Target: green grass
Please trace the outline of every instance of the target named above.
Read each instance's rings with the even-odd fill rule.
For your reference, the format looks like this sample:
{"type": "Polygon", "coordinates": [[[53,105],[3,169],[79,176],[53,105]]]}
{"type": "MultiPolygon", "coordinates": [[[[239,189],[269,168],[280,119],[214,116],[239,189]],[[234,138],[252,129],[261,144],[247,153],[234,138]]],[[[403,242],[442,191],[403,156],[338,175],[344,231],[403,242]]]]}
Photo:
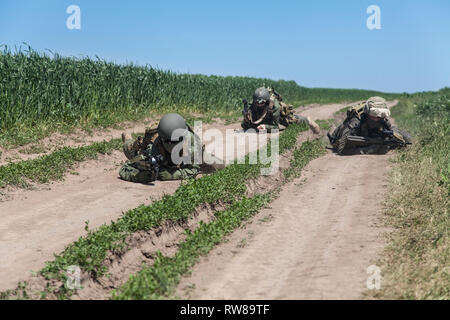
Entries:
{"type": "Polygon", "coordinates": [[[313,102],[320,103],[362,100],[374,95],[381,95],[387,98],[395,95],[364,90],[314,89],[302,87],[293,81],[277,81],[245,77],[231,77],[209,76],[194,74],[178,74],[173,72],[155,69],[150,66],[124,65],[115,64],[101,59],[65,57],[55,54],[39,53],[29,48],[13,52],[4,46],[0,52],[0,146],[7,147],[21,145],[41,139],[56,131],[69,132],[75,128],[107,127],[126,120],[139,120],[156,112],[183,111],[204,113],[217,112],[229,114],[241,111],[243,98],[250,99],[255,88],[265,85],[274,87],[281,93],[286,101],[296,105],[313,102]]]}
{"type": "Polygon", "coordinates": [[[86,146],[78,147],[74,148],[68,147],[61,148],[50,154],[35,159],[16,162],[0,166],[0,187],[10,186],[25,187],[29,186],[29,182],[40,183],[45,183],[56,180],[62,179],[65,173],[77,163],[90,159],[95,159],[100,154],[107,154],[114,150],[122,148],[122,141],[119,139],[111,139],[113,140],[96,143],[86,146]]]}
{"type": "Polygon", "coordinates": [[[330,119],[326,120],[316,120],[316,122],[319,126],[321,129],[326,130],[330,130],[334,123],[334,121],[333,119],[330,119]]]}
{"type": "Polygon", "coordinates": [[[290,164],[290,167],[284,171],[284,175],[286,179],[290,180],[298,175],[303,167],[307,164],[310,160],[318,157],[326,152],[325,146],[326,144],[323,139],[316,139],[318,140],[308,141],[304,142],[300,147],[295,149],[293,153],[293,157],[290,164]]]}
{"type": "Polygon", "coordinates": [[[386,205],[386,223],[394,230],[389,234],[388,245],[379,261],[383,277],[381,291],[372,294],[375,298],[390,299],[450,299],[450,218],[449,214],[450,196],[450,159],[450,89],[444,89],[436,93],[429,92],[412,95],[401,100],[398,106],[393,109],[393,114],[399,127],[414,133],[416,140],[415,144],[395,156],[394,168],[391,173],[390,192],[386,205]]]}
{"type": "Polygon", "coordinates": [[[138,273],[132,276],[118,291],[113,293],[113,298],[123,300],[138,299],[136,300],[151,299],[159,299],[167,297],[172,294],[182,275],[187,273],[190,269],[197,261],[199,256],[207,254],[213,247],[221,242],[226,235],[230,233],[239,226],[242,222],[250,217],[271,200],[271,192],[263,195],[257,195],[251,198],[245,198],[232,204],[228,210],[222,211],[217,213],[214,221],[207,224],[203,223],[192,233],[188,231],[186,232],[187,238],[179,245],[179,249],[174,257],[167,257],[158,252],[153,265],[149,267],[145,267],[138,273]]]}

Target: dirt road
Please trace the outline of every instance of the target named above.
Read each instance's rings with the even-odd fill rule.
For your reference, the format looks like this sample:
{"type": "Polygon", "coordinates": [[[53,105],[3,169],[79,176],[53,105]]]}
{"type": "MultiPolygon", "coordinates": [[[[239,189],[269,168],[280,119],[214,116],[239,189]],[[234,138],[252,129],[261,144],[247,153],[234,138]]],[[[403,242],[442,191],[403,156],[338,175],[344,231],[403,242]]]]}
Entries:
{"type": "MultiPolygon", "coordinates": [[[[18,281],[25,279],[29,276],[31,271],[36,271],[42,268],[45,262],[53,258],[53,254],[61,252],[66,245],[85,235],[84,227],[87,220],[91,229],[119,218],[123,212],[143,204],[148,204],[166,194],[172,193],[179,187],[179,182],[166,182],[153,185],[144,185],[124,182],[118,178],[118,168],[125,158],[121,152],[115,151],[111,156],[101,156],[99,160],[85,162],[75,169],[77,175],[68,175],[64,181],[38,187],[34,190],[16,190],[12,192],[8,192],[6,200],[0,203],[0,277],[0,291],[15,287],[18,281]]],[[[317,106],[308,109],[312,117],[317,112],[325,119],[332,117],[333,113],[341,109],[345,105],[333,105],[317,106]]],[[[228,129],[239,128],[239,123],[227,126],[222,125],[217,128],[224,132],[228,129]]],[[[136,131],[143,131],[140,126],[136,131]]]]}
{"type": "Polygon", "coordinates": [[[389,156],[362,156],[340,157],[330,153],[311,162],[304,170],[302,176],[284,187],[280,197],[271,204],[270,208],[262,210],[244,229],[240,229],[231,236],[228,242],[216,248],[194,268],[192,276],[184,279],[179,286],[178,295],[185,298],[200,299],[351,299],[358,298],[364,289],[367,277],[366,270],[382,245],[380,222],[381,205],[385,188],[383,177],[389,166],[389,156]],[[195,290],[186,292],[182,289],[195,285],[195,290]]]}
{"type": "MultiPolygon", "coordinates": [[[[149,185],[130,183],[120,180],[118,176],[118,171],[125,158],[122,152],[115,151],[110,155],[100,156],[98,160],[85,161],[75,169],[76,174],[67,176],[64,181],[41,186],[36,186],[34,190],[15,190],[7,192],[0,203],[0,271],[0,291],[15,287],[18,281],[30,275],[30,271],[36,271],[43,267],[45,262],[53,258],[53,254],[61,252],[66,245],[86,234],[84,230],[85,222],[89,220],[89,228],[93,229],[118,218],[126,211],[137,207],[142,204],[149,204],[156,199],[160,199],[163,195],[174,193],[180,184],[179,180],[149,185]]],[[[217,127],[225,135],[225,131],[239,128],[238,123],[227,126],[221,125],[217,127]]],[[[256,150],[257,146],[251,146],[250,151],[256,150]]],[[[208,129],[211,125],[205,125],[204,130],[208,129]]],[[[206,150],[212,149],[208,144],[206,150]]],[[[144,129],[139,126],[137,130],[144,129]]]]}
{"type": "MultiPolygon", "coordinates": [[[[283,187],[280,197],[259,213],[244,227],[234,232],[225,243],[215,248],[194,267],[192,275],[183,279],[178,287],[177,294],[180,298],[199,299],[358,299],[367,287],[367,268],[371,266],[383,244],[382,234],[384,230],[381,221],[382,205],[386,190],[385,178],[390,166],[389,159],[391,155],[372,155],[338,156],[330,152],[328,154],[311,162],[303,171],[302,176],[283,187]]],[[[313,109],[309,109],[307,114],[313,117],[313,109]]],[[[324,115],[322,108],[319,113],[324,115]]]]}

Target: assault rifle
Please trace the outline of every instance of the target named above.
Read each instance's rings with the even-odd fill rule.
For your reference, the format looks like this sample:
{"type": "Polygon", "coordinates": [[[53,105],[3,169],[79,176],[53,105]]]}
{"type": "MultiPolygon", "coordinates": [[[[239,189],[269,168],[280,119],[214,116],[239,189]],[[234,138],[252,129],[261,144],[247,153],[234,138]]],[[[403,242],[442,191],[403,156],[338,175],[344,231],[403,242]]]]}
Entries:
{"type": "Polygon", "coordinates": [[[366,137],[349,135],[347,138],[347,145],[351,147],[362,147],[370,145],[375,144],[387,145],[391,149],[401,148],[412,143],[406,141],[402,135],[398,132],[391,130],[383,130],[380,137],[366,137]]]}
{"type": "Polygon", "coordinates": [[[244,108],[242,112],[245,121],[250,121],[249,113],[250,113],[248,101],[245,99],[242,100],[244,107],[244,108]]]}
{"type": "Polygon", "coordinates": [[[155,175],[155,179],[159,178],[158,177],[161,165],[163,162],[163,157],[161,154],[154,156],[150,155],[146,150],[143,154],[144,158],[146,159],[142,161],[141,166],[142,167],[149,171],[153,171],[155,175]]]}

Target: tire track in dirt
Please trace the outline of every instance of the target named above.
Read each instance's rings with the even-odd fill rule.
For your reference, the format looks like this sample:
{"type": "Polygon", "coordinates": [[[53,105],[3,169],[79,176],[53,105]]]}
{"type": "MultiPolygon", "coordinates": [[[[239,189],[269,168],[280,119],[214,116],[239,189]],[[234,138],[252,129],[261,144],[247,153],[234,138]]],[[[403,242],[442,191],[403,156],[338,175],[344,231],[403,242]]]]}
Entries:
{"type": "MultiPolygon", "coordinates": [[[[235,231],[225,242],[214,249],[194,267],[191,275],[183,278],[177,289],[177,296],[190,299],[359,299],[366,288],[367,275],[366,271],[384,245],[383,234],[386,230],[382,225],[382,206],[387,184],[385,177],[389,170],[391,155],[368,155],[338,156],[330,152],[324,156],[310,162],[304,169],[301,176],[283,187],[279,198],[272,202],[269,208],[263,210],[243,227],[235,231]]],[[[397,102],[392,102],[388,104],[391,108],[397,102]]]]}
{"type": "MultiPolygon", "coordinates": [[[[105,223],[115,220],[121,216],[123,212],[143,204],[147,205],[166,194],[173,194],[181,182],[176,181],[168,182],[158,182],[154,185],[146,185],[124,182],[118,178],[118,169],[125,159],[122,153],[115,150],[111,155],[101,155],[98,160],[93,160],[80,163],[75,169],[76,175],[67,175],[64,181],[35,187],[35,190],[18,190],[8,191],[6,201],[0,202],[0,265],[0,291],[14,288],[18,281],[28,277],[31,270],[36,271],[42,268],[46,261],[53,259],[53,254],[61,252],[66,245],[86,234],[84,229],[85,221],[89,221],[89,229],[94,229],[105,223]]],[[[211,127],[218,128],[223,134],[227,130],[241,128],[239,124],[226,125],[204,125],[205,130],[211,127]]],[[[331,114],[345,105],[335,105],[331,109],[328,104],[314,108],[318,110],[325,107],[331,114]]],[[[249,146],[246,152],[256,150],[256,146],[249,146]]],[[[209,144],[207,150],[213,145],[209,144]]]]}
{"type": "MultiPolygon", "coordinates": [[[[89,221],[89,229],[95,229],[103,224],[117,219],[126,211],[137,207],[142,204],[149,205],[152,201],[160,199],[164,194],[173,194],[180,185],[179,181],[157,182],[151,185],[131,183],[120,180],[118,176],[118,171],[125,158],[122,152],[115,151],[110,155],[101,155],[98,160],[91,160],[80,163],[74,170],[77,175],[67,175],[64,181],[35,186],[34,190],[12,189],[6,190],[0,200],[0,267],[0,291],[13,288],[22,279],[27,278],[32,270],[36,271],[42,268],[46,262],[52,259],[54,254],[62,251],[66,245],[86,234],[84,229],[85,221],[89,221]]],[[[240,128],[240,124],[224,125],[204,125],[204,131],[212,127],[221,131],[224,137],[227,130],[233,131],[240,128]]],[[[238,149],[244,149],[245,153],[257,150],[258,145],[235,145],[235,155],[238,149]]],[[[206,151],[213,151],[214,143],[206,145],[206,151]]],[[[227,161],[235,157],[227,155],[227,161]]]]}
{"type": "Polygon", "coordinates": [[[264,209],[243,228],[239,229],[230,237],[228,242],[216,248],[193,269],[192,276],[184,278],[179,286],[178,295],[185,298],[196,299],[357,299],[365,288],[366,270],[382,245],[381,204],[384,194],[385,183],[382,178],[389,168],[389,155],[340,157],[328,152],[328,154],[311,162],[305,169],[301,177],[283,187],[280,197],[270,204],[270,208],[264,209]],[[187,287],[192,288],[193,283],[196,288],[188,293],[182,290],[187,287]]]}

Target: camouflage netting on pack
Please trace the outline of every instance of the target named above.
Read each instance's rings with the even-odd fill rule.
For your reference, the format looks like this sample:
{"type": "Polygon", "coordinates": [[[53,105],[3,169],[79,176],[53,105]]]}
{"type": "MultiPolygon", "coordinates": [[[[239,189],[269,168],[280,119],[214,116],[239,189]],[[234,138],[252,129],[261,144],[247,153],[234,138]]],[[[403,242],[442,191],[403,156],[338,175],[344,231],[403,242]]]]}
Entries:
{"type": "Polygon", "coordinates": [[[376,117],[384,118],[388,118],[391,114],[389,108],[388,110],[387,104],[385,99],[381,97],[376,96],[368,99],[366,102],[364,111],[371,116],[376,117]]]}

